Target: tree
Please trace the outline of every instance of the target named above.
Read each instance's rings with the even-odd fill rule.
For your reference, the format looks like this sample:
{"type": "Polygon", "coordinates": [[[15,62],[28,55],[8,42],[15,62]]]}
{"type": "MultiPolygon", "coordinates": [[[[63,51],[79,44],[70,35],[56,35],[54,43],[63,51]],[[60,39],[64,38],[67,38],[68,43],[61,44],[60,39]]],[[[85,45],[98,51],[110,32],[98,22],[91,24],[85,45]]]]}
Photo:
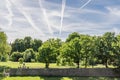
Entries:
{"type": "Polygon", "coordinates": [[[106,68],[108,68],[108,60],[109,62],[112,58],[113,54],[113,50],[114,50],[112,46],[112,43],[116,41],[115,34],[115,33],[110,32],[106,32],[103,36],[99,38],[99,42],[98,47],[99,54],[98,54],[102,60],[103,64],[104,63],[106,68]]]}
{"type": "Polygon", "coordinates": [[[120,34],[118,35],[117,35],[116,39],[117,37],[117,41],[112,44],[113,48],[113,50],[114,56],[112,61],[114,66],[118,68],[120,68],[120,34]]]}
{"type": "Polygon", "coordinates": [[[18,59],[23,57],[23,54],[20,52],[13,52],[11,56],[10,57],[11,61],[18,61],[20,60],[18,59]]]}
{"type": "Polygon", "coordinates": [[[23,52],[27,49],[31,48],[36,52],[38,52],[38,48],[42,45],[42,41],[38,39],[34,39],[34,40],[30,37],[28,36],[23,39],[17,39],[11,44],[12,48],[11,54],[13,52],[19,51],[17,52],[23,52]]]}
{"type": "Polygon", "coordinates": [[[78,68],[79,68],[80,62],[81,59],[82,61],[82,55],[81,48],[80,39],[79,38],[75,38],[70,41],[70,42],[63,44],[60,50],[61,55],[60,53],[61,62],[64,63],[68,62],[68,64],[72,64],[72,62],[76,63],[77,67],[78,68]]]}
{"type": "Polygon", "coordinates": [[[42,41],[37,39],[34,39],[32,46],[32,47],[34,51],[38,52],[38,48],[42,45],[42,41]]]}
{"type": "Polygon", "coordinates": [[[97,64],[99,62],[97,58],[98,50],[97,49],[98,45],[97,47],[98,40],[96,39],[99,37],[93,36],[92,35],[90,42],[90,52],[89,61],[89,65],[92,65],[92,69],[93,67],[93,66],[97,64]],[[97,61],[98,61],[98,62],[97,63],[97,61]]]}
{"type": "Polygon", "coordinates": [[[50,39],[45,42],[43,44],[39,49],[39,57],[40,61],[45,63],[45,67],[48,68],[49,68],[49,64],[52,62],[56,62],[57,59],[57,55],[59,55],[59,48],[61,45],[61,40],[59,39],[50,39]]]}
{"type": "Polygon", "coordinates": [[[93,54],[92,55],[93,51],[93,47],[92,47],[94,43],[93,43],[92,39],[93,39],[91,36],[87,35],[82,35],[81,38],[81,42],[80,40],[81,44],[82,50],[84,61],[85,63],[84,64],[86,69],[89,64],[89,62],[93,54]]]}
{"type": "Polygon", "coordinates": [[[5,33],[4,32],[0,32],[0,61],[3,61],[6,60],[8,56],[7,56],[11,50],[11,49],[8,43],[7,42],[7,37],[5,33]],[[4,60],[3,60],[3,59],[4,59],[4,60]]]}
{"type": "Polygon", "coordinates": [[[31,37],[29,36],[25,37],[24,40],[25,50],[31,48],[32,48],[33,41],[31,37]]]}
{"type": "Polygon", "coordinates": [[[24,40],[22,39],[16,39],[11,45],[12,49],[11,53],[14,52],[18,52],[16,51],[20,52],[24,52],[25,50],[24,40]]]}
{"type": "Polygon", "coordinates": [[[80,34],[76,32],[72,32],[74,33],[69,34],[68,39],[67,37],[66,42],[68,42],[75,38],[80,38],[80,34]]]}
{"type": "Polygon", "coordinates": [[[35,55],[35,51],[34,53],[33,49],[30,48],[30,49],[25,50],[25,52],[23,52],[23,58],[25,62],[31,62],[33,58],[35,61],[36,56],[35,55]]]}

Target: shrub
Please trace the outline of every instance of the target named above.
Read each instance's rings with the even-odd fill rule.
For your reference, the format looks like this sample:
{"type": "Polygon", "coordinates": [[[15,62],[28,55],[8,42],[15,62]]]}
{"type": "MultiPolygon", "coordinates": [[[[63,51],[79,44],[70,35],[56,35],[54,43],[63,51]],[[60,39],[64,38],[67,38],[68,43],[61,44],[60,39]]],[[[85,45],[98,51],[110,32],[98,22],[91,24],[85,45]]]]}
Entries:
{"type": "Polygon", "coordinates": [[[23,54],[23,58],[25,62],[31,62],[32,59],[35,59],[35,51],[34,53],[33,49],[27,49],[23,54]]]}
{"type": "Polygon", "coordinates": [[[13,52],[11,56],[11,59],[9,60],[14,61],[18,61],[20,59],[18,58],[23,58],[23,54],[19,52],[13,52]]]}
{"type": "Polygon", "coordinates": [[[19,60],[18,60],[21,65],[24,61],[24,59],[23,58],[19,58],[19,60]]]}

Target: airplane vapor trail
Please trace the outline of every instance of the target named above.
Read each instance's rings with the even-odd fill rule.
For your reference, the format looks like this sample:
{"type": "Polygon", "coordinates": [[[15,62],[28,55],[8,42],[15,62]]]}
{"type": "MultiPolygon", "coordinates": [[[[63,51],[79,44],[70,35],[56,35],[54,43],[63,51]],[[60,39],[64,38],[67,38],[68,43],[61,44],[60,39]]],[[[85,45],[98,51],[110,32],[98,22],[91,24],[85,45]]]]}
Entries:
{"type": "Polygon", "coordinates": [[[81,9],[88,5],[92,0],[88,0],[85,4],[80,7],[79,9],[81,9]]]}
{"type": "Polygon", "coordinates": [[[63,23],[64,12],[66,5],[66,0],[62,0],[62,5],[61,16],[60,29],[59,36],[60,36],[62,31],[63,23]]]}
{"type": "Polygon", "coordinates": [[[53,32],[51,28],[50,23],[48,19],[48,17],[46,11],[43,6],[42,4],[42,0],[39,0],[39,5],[42,11],[43,15],[48,27],[50,33],[53,35],[53,32]]]}
{"type": "MultiPolygon", "coordinates": [[[[14,4],[14,1],[13,3],[16,7],[24,16],[29,23],[32,27],[34,29],[38,32],[42,34],[41,35],[45,36],[45,35],[42,30],[39,29],[35,24],[28,14],[21,8],[18,7],[18,5],[14,4]]],[[[20,7],[22,7],[21,5],[20,7]]]]}
{"type": "Polygon", "coordinates": [[[13,22],[12,20],[13,14],[11,7],[11,4],[9,0],[6,0],[6,6],[7,8],[9,13],[8,18],[9,24],[8,24],[11,28],[11,26],[13,22]]]}

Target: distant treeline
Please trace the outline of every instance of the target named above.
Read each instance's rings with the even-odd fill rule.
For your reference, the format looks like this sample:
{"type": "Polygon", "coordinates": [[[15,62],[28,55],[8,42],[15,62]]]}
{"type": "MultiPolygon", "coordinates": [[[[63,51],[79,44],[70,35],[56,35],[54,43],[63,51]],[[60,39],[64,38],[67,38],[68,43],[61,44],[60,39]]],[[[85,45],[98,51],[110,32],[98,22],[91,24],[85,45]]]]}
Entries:
{"type": "Polygon", "coordinates": [[[76,65],[76,66],[78,69],[80,65],[84,65],[86,69],[89,65],[93,66],[99,64],[104,64],[106,68],[110,67],[107,65],[112,65],[116,67],[120,67],[120,34],[116,35],[115,34],[114,32],[107,32],[105,33],[101,36],[93,36],[82,34],[80,34],[76,32],[71,33],[66,39],[65,41],[60,40],[62,39],[56,38],[58,39],[52,38],[51,38],[44,42],[42,40],[36,39],[32,39],[32,38],[28,36],[23,39],[17,39],[13,42],[9,44],[7,42],[7,38],[5,33],[4,32],[0,32],[0,60],[3,61],[12,60],[10,61],[33,62],[43,62],[46,64],[45,67],[48,68],[50,63],[56,63],[59,65],[76,65]]]}

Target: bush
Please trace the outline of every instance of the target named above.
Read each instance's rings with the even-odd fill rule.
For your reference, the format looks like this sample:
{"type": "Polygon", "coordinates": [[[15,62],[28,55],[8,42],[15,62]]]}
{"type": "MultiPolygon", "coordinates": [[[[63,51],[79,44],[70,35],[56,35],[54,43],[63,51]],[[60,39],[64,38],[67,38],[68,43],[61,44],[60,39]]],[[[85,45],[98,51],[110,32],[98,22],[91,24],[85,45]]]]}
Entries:
{"type": "Polygon", "coordinates": [[[24,61],[24,59],[23,58],[19,58],[19,60],[18,60],[21,65],[24,61]]]}
{"type": "Polygon", "coordinates": [[[23,58],[23,54],[19,52],[13,52],[10,59],[12,61],[18,61],[20,59],[18,58],[23,58]]]}
{"type": "Polygon", "coordinates": [[[25,62],[31,62],[32,59],[36,60],[35,59],[35,51],[34,53],[33,49],[27,49],[23,54],[23,58],[25,62]]]}
{"type": "Polygon", "coordinates": [[[8,61],[8,54],[4,54],[6,55],[0,55],[0,61],[3,61],[4,62],[8,61]]]}

